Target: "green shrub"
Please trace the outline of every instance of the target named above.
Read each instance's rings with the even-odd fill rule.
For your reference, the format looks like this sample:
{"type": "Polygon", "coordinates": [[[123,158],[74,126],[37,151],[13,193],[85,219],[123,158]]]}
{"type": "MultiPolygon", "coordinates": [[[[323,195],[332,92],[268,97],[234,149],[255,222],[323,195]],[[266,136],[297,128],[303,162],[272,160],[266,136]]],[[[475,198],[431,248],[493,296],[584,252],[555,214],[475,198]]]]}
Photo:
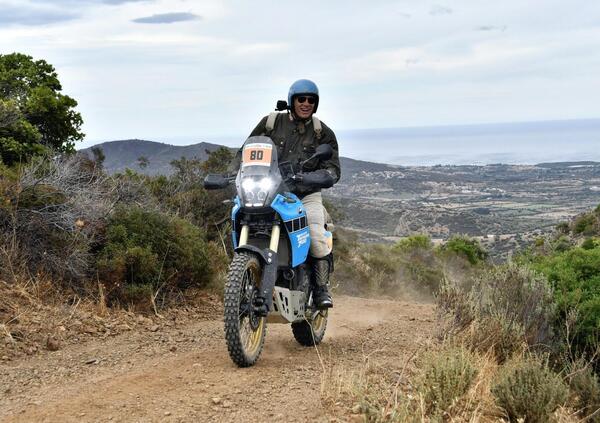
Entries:
{"type": "Polygon", "coordinates": [[[440,263],[435,262],[433,259],[433,255],[423,255],[419,256],[413,255],[407,260],[403,262],[403,266],[400,274],[416,288],[423,292],[434,294],[440,289],[440,286],[444,278],[444,274],[440,263]]]}
{"type": "Polygon", "coordinates": [[[451,252],[467,259],[471,265],[475,265],[486,260],[488,256],[488,254],[476,240],[463,236],[453,236],[441,247],[441,251],[446,252],[451,252]]]}
{"type": "Polygon", "coordinates": [[[106,243],[100,253],[97,264],[102,280],[119,296],[125,293],[125,286],[131,292],[137,292],[132,286],[150,286],[156,289],[163,285],[167,287],[205,286],[217,270],[213,266],[209,266],[209,249],[202,231],[187,221],[155,211],[146,211],[136,207],[130,208],[119,207],[109,220],[106,235],[106,243]]]}
{"type": "Polygon", "coordinates": [[[574,221],[572,225],[572,229],[574,234],[593,235],[598,233],[598,218],[592,213],[587,213],[577,217],[574,221]]]}
{"type": "Polygon", "coordinates": [[[121,291],[119,297],[120,301],[125,304],[134,304],[138,305],[143,304],[151,305],[150,299],[154,294],[154,286],[151,284],[138,284],[134,285],[125,285],[121,291]]]}
{"type": "Polygon", "coordinates": [[[581,247],[582,248],[586,250],[590,250],[600,246],[600,242],[598,239],[594,238],[587,238],[582,242],[581,247]]]}
{"type": "Polygon", "coordinates": [[[419,234],[413,235],[407,237],[400,240],[392,247],[396,250],[405,252],[408,251],[424,250],[428,250],[432,248],[432,244],[431,240],[429,236],[424,234],[419,234]]]}
{"type": "Polygon", "coordinates": [[[573,245],[573,243],[570,237],[566,236],[560,236],[552,242],[552,251],[560,253],[561,252],[568,251],[573,245]]]}
{"type": "Polygon", "coordinates": [[[394,275],[399,269],[399,260],[393,253],[390,248],[384,245],[372,245],[362,255],[364,263],[372,269],[383,273],[388,276],[394,275]]]}
{"type": "Polygon", "coordinates": [[[521,420],[529,423],[544,423],[549,421],[552,413],[567,400],[568,388],[559,376],[552,372],[547,366],[538,359],[532,357],[524,359],[520,358],[500,368],[499,372],[491,390],[497,404],[502,407],[510,420],[515,422],[521,420]]]}
{"type": "Polygon", "coordinates": [[[416,389],[422,395],[428,415],[438,416],[449,408],[469,390],[477,374],[477,370],[474,364],[475,358],[468,350],[458,347],[450,347],[438,352],[432,352],[425,356],[421,365],[421,373],[416,382],[416,389]]]}
{"type": "Polygon", "coordinates": [[[578,316],[573,323],[570,335],[574,347],[580,352],[592,352],[597,344],[600,331],[600,246],[589,250],[577,247],[564,252],[546,256],[536,256],[529,259],[533,268],[546,275],[553,288],[559,314],[556,325],[561,328],[566,327],[567,316],[574,313],[578,316]]]}

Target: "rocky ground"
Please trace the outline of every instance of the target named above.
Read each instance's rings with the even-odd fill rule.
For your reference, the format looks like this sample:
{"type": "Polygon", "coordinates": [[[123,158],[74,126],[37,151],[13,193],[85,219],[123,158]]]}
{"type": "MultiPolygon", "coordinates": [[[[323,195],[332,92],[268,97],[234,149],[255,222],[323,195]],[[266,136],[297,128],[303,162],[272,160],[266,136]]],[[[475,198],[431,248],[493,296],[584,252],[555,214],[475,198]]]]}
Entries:
{"type": "MultiPolygon", "coordinates": [[[[366,357],[393,372],[402,372],[408,358],[431,341],[435,328],[433,306],[429,303],[338,297],[331,315],[326,337],[318,349],[302,347],[295,342],[288,325],[269,325],[264,351],[256,366],[240,370],[230,360],[224,343],[221,313],[217,303],[210,314],[187,313],[158,317],[130,316],[128,328],[113,332],[105,327],[101,332],[84,336],[59,339],[56,352],[46,345],[20,354],[5,355],[0,364],[0,422],[146,422],[253,421],[322,422],[361,421],[362,417],[352,414],[352,404],[343,401],[331,402],[324,399],[332,381],[331,368],[356,369],[363,365],[366,357]]],[[[68,320],[62,324],[67,332],[71,329],[68,320]]]]}

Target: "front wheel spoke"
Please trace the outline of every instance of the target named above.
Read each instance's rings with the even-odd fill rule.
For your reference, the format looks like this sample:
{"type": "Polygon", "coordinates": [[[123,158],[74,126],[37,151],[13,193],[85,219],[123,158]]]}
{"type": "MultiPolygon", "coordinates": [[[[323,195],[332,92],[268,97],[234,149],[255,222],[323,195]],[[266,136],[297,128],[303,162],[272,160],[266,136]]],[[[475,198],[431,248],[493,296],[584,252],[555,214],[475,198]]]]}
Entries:
{"type": "Polygon", "coordinates": [[[243,318],[248,317],[249,317],[250,313],[250,307],[251,307],[249,303],[241,303],[239,309],[239,316],[240,322],[243,318]]]}

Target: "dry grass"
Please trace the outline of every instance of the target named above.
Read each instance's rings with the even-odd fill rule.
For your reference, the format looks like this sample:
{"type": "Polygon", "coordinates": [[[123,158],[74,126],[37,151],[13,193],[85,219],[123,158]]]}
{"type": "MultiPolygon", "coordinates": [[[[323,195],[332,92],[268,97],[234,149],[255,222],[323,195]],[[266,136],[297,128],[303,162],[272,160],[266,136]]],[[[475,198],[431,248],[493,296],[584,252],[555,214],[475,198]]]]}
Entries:
{"type": "Polygon", "coordinates": [[[512,262],[506,265],[493,267],[481,274],[468,284],[447,279],[439,291],[437,302],[441,315],[446,321],[443,336],[459,338],[473,350],[482,353],[492,352],[500,364],[526,350],[546,350],[553,347],[553,338],[552,323],[555,316],[555,308],[550,287],[545,278],[525,267],[520,267],[512,262]]]}
{"type": "MultiPolygon", "coordinates": [[[[373,423],[424,422],[501,422],[506,415],[504,409],[497,404],[491,389],[508,368],[497,364],[496,357],[491,353],[484,354],[472,353],[468,347],[448,341],[443,344],[418,352],[404,359],[400,370],[390,370],[389,366],[379,365],[366,353],[361,364],[350,367],[334,364],[334,360],[326,360],[326,370],[322,376],[321,395],[324,406],[337,416],[344,416],[349,421],[373,423]]],[[[578,422],[577,411],[555,400],[555,406],[547,420],[564,423],[578,422]]],[[[525,364],[529,361],[523,357],[517,357],[511,362],[511,366],[516,363],[525,364]]],[[[555,381],[560,377],[547,374],[555,381]]],[[[556,399],[561,396],[552,396],[556,399]]]]}

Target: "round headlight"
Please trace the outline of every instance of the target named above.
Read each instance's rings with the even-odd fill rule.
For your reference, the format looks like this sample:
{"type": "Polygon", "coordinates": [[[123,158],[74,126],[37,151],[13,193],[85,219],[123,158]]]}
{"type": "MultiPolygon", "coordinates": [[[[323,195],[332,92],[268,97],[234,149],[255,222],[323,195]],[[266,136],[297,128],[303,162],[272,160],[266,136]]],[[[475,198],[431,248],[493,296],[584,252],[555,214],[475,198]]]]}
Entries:
{"type": "Polygon", "coordinates": [[[248,192],[251,191],[255,188],[256,184],[256,182],[251,178],[245,178],[242,182],[242,186],[243,190],[248,192]]]}
{"type": "Polygon", "coordinates": [[[259,181],[259,186],[262,191],[269,191],[271,188],[273,184],[272,178],[266,177],[259,181]]]}

